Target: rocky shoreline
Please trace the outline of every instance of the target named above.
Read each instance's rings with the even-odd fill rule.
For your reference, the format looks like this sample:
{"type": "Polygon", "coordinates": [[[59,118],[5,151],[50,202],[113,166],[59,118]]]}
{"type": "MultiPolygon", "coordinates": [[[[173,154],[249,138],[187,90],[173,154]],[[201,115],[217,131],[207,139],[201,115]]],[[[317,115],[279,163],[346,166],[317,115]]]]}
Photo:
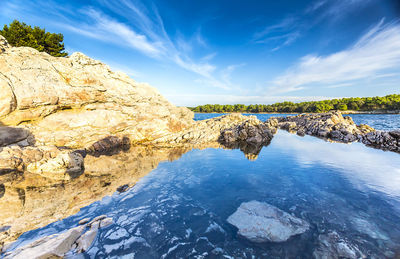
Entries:
{"type": "MultiPolygon", "coordinates": [[[[278,130],[283,129],[301,136],[308,135],[345,143],[360,142],[372,147],[400,153],[400,131],[378,131],[366,125],[356,125],[350,117],[343,117],[340,112],[333,112],[317,114],[302,114],[295,116],[271,118],[263,122],[252,116],[232,114],[201,121],[193,121],[193,112],[187,109],[175,107],[149,85],[136,82],[123,73],[111,71],[109,67],[80,53],[75,53],[66,58],[56,58],[27,47],[11,47],[0,34],[0,206],[2,213],[10,218],[19,213],[12,223],[6,220],[0,221],[0,248],[18,238],[22,233],[68,216],[75,212],[77,207],[58,214],[57,206],[63,207],[54,199],[38,209],[51,221],[29,220],[37,205],[31,203],[35,194],[50,186],[55,190],[59,188],[70,188],[71,193],[78,192],[74,186],[92,186],[98,193],[89,195],[87,200],[91,202],[119,190],[126,190],[144,175],[156,167],[160,161],[171,160],[192,149],[209,147],[238,148],[243,151],[248,159],[256,159],[261,149],[269,144],[278,130]],[[110,172],[130,171],[137,172],[134,176],[127,174],[110,176],[110,172]],[[100,175],[110,178],[106,185],[95,177],[100,175]]],[[[57,196],[57,191],[52,195],[67,205],[77,198],[72,194],[66,198],[57,196]]],[[[59,236],[38,241],[35,247],[61,240],[59,236]]],[[[84,231],[81,227],[75,241],[69,245],[69,249],[84,231]]],[[[61,252],[53,252],[53,256],[60,256],[61,252]]],[[[92,231],[90,225],[85,226],[90,229],[85,233],[92,231]]],[[[21,258],[25,252],[20,251],[21,258]]]]}

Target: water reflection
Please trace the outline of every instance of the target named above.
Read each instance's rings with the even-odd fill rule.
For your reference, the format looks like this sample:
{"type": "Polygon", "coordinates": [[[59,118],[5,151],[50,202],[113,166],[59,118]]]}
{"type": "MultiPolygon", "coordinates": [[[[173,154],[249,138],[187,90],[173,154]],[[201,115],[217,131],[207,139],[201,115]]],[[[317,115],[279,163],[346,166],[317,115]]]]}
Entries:
{"type": "Polygon", "coordinates": [[[0,176],[0,228],[5,230],[0,232],[0,243],[13,240],[26,231],[45,226],[53,222],[77,213],[79,209],[115,192],[122,185],[133,185],[142,177],[158,166],[159,162],[176,160],[184,153],[190,150],[190,148],[176,149],[152,149],[144,147],[135,147],[127,151],[111,156],[92,156],[88,155],[85,159],[85,173],[70,181],[59,181],[39,176],[40,175],[19,172],[0,176]]]}
{"type": "MultiPolygon", "coordinates": [[[[314,255],[326,255],[329,249],[336,255],[326,258],[339,258],[336,247],[343,243],[370,258],[396,258],[399,254],[400,244],[399,177],[399,154],[372,149],[356,143],[349,145],[338,143],[330,143],[323,140],[307,136],[303,138],[280,130],[269,146],[262,149],[248,149],[259,157],[256,161],[248,161],[239,150],[206,149],[187,152],[192,148],[172,150],[138,148],[112,157],[88,157],[86,172],[72,182],[64,184],[65,194],[51,192],[51,185],[43,189],[49,203],[55,203],[60,209],[44,202],[38,205],[54,208],[54,214],[69,211],[60,217],[71,216],[36,230],[24,233],[14,246],[31,241],[41,236],[56,233],[76,226],[81,219],[105,214],[116,222],[110,228],[101,230],[85,256],[102,258],[108,256],[120,257],[126,255],[144,258],[206,257],[217,258],[231,257],[236,258],[310,258],[314,255]],[[268,203],[309,222],[310,230],[283,243],[252,243],[237,236],[237,230],[225,220],[243,203],[252,200],[268,203]],[[135,182],[142,172],[146,175],[135,186],[123,193],[104,197],[113,193],[120,185],[135,182]],[[171,163],[163,163],[159,165],[160,161],[179,159],[171,163]],[[73,208],[83,207],[78,213],[73,214],[73,208]],[[146,173],[156,167],[150,174],[146,173]]],[[[25,205],[33,203],[29,188],[24,188],[25,205]]],[[[36,214],[32,213],[22,218],[27,221],[36,214]]],[[[5,183],[6,191],[3,200],[7,195],[9,186],[5,183]]],[[[42,226],[58,219],[54,217],[42,226]]],[[[37,200],[43,199],[36,193],[37,200]]],[[[53,216],[47,213],[44,218],[53,216]]],[[[21,198],[15,193],[16,200],[21,198]]],[[[239,146],[243,150],[249,150],[239,146]]]]}
{"type": "Polygon", "coordinates": [[[310,167],[316,164],[332,167],[339,169],[345,177],[352,181],[354,185],[361,189],[370,188],[374,190],[383,192],[389,195],[400,197],[400,155],[395,153],[387,152],[371,148],[365,148],[362,144],[358,143],[347,144],[327,142],[310,136],[300,137],[285,132],[281,132],[275,138],[272,145],[283,153],[295,155],[298,165],[304,167],[310,167]]]}
{"type": "MultiPolygon", "coordinates": [[[[85,172],[69,181],[61,181],[47,178],[31,173],[16,172],[0,176],[0,230],[0,246],[16,239],[23,233],[30,230],[42,227],[77,213],[81,208],[112,194],[116,191],[125,191],[134,185],[141,178],[157,167],[160,162],[177,160],[185,153],[193,149],[216,148],[227,148],[215,142],[200,146],[188,146],[177,148],[165,148],[133,147],[129,149],[124,148],[116,149],[112,152],[102,153],[96,152],[85,157],[85,172]]],[[[239,145],[228,148],[241,148],[248,159],[255,159],[262,147],[250,147],[246,145],[239,145]]]]}

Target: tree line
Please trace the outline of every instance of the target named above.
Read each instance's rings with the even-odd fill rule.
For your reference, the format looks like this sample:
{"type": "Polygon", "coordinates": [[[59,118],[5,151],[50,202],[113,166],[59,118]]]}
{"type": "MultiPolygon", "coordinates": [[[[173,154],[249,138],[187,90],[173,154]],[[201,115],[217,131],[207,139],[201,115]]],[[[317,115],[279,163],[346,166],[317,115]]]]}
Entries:
{"type": "Polygon", "coordinates": [[[380,97],[347,98],[305,102],[296,103],[290,102],[284,102],[267,105],[263,104],[254,104],[250,105],[238,104],[230,105],[210,104],[202,105],[195,107],[187,107],[195,112],[208,113],[214,112],[221,113],[238,112],[259,113],[266,112],[275,113],[273,112],[282,113],[291,113],[326,112],[332,110],[339,110],[344,111],[351,110],[355,111],[400,110],[400,94],[393,94],[382,97],[380,97]]]}
{"type": "Polygon", "coordinates": [[[59,33],[54,33],[46,32],[46,30],[36,26],[32,28],[31,26],[17,20],[15,20],[8,25],[4,25],[3,30],[0,29],[0,35],[4,36],[10,45],[16,47],[30,47],[49,54],[56,57],[64,57],[69,54],[63,50],[65,50],[63,42],[64,38],[63,34],[59,33]]]}

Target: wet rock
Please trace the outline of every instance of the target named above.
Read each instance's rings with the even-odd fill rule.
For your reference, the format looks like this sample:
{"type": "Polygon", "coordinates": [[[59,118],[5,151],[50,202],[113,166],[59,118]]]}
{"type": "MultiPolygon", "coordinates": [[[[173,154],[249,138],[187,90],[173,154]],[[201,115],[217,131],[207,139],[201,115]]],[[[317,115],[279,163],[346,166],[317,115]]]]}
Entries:
{"type": "Polygon", "coordinates": [[[235,226],[239,229],[238,234],[253,242],[283,242],[287,240],[292,236],[304,233],[309,229],[309,225],[306,221],[291,215],[269,204],[256,201],[249,201],[241,204],[234,214],[233,214],[226,220],[231,224],[235,226]]]}
{"type": "Polygon", "coordinates": [[[400,153],[400,131],[392,131],[388,132],[382,131],[373,131],[375,132],[370,132],[364,135],[362,139],[362,141],[365,145],[380,149],[392,151],[400,153]]]}
{"type": "Polygon", "coordinates": [[[88,223],[90,220],[89,218],[85,218],[81,220],[80,220],[78,224],[81,225],[88,223]]]}
{"type": "Polygon", "coordinates": [[[119,192],[120,193],[125,192],[129,189],[129,185],[127,184],[124,185],[120,186],[117,188],[118,193],[119,192]]]}
{"type": "Polygon", "coordinates": [[[318,240],[319,243],[317,249],[313,253],[313,257],[317,259],[324,259],[329,258],[333,259],[346,258],[352,259],[365,258],[367,257],[354,245],[349,243],[344,239],[340,237],[335,231],[324,234],[319,235],[318,240]]]}
{"type": "Polygon", "coordinates": [[[329,139],[336,141],[347,143],[357,141],[366,133],[375,131],[374,129],[366,125],[357,126],[350,117],[343,117],[339,111],[334,111],[334,112],[311,114],[302,114],[295,116],[289,116],[285,118],[278,118],[279,128],[286,130],[292,133],[296,133],[299,135],[303,135],[307,134],[329,139]]]}
{"type": "Polygon", "coordinates": [[[263,123],[254,116],[249,116],[248,120],[231,128],[225,130],[221,132],[220,141],[224,144],[228,145],[232,145],[233,143],[242,142],[261,145],[269,143],[273,137],[277,130],[273,122],[269,121],[263,123]]]}
{"type": "MultiPolygon", "coordinates": [[[[78,254],[88,250],[90,248],[98,233],[98,229],[109,225],[113,222],[111,218],[107,218],[104,214],[95,218],[88,223],[82,223],[89,220],[87,219],[81,220],[79,226],[72,228],[61,233],[43,237],[28,244],[5,253],[5,258],[19,258],[23,259],[30,258],[55,258],[64,257],[67,253],[72,252],[78,254]]],[[[9,244],[7,247],[11,247],[9,244]]]]}
{"type": "Polygon", "coordinates": [[[35,241],[17,249],[9,253],[5,253],[5,258],[19,258],[23,259],[30,258],[46,258],[63,257],[71,248],[75,241],[79,238],[85,227],[83,226],[79,226],[68,230],[62,233],[43,237],[35,241]]]}

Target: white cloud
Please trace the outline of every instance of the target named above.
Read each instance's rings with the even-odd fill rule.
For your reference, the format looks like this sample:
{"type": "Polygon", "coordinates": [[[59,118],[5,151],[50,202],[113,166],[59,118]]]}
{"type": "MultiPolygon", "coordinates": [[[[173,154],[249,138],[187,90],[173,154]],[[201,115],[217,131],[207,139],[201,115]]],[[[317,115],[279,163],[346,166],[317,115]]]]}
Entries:
{"type": "Polygon", "coordinates": [[[288,69],[285,73],[274,80],[271,90],[275,93],[281,93],[299,90],[313,85],[346,83],[350,81],[366,79],[379,76],[380,73],[387,73],[387,70],[400,68],[400,26],[397,22],[384,25],[382,20],[380,23],[371,29],[354,44],[347,49],[327,56],[309,55],[304,57],[295,65],[288,69]]]}
{"type": "Polygon", "coordinates": [[[123,0],[119,6],[106,0],[100,2],[106,7],[126,18],[130,23],[130,25],[122,23],[92,8],[83,12],[90,18],[89,23],[78,24],[80,26],[66,26],[65,28],[83,35],[105,41],[111,41],[116,44],[128,46],[137,50],[153,58],[172,62],[184,69],[201,76],[197,81],[205,82],[208,86],[212,86],[228,90],[230,83],[223,78],[219,78],[214,75],[217,67],[209,62],[217,53],[212,53],[197,61],[190,55],[195,45],[204,48],[208,47],[205,40],[202,36],[199,29],[195,32],[193,36],[188,40],[181,36],[174,41],[171,40],[164,27],[164,23],[155,6],[154,5],[150,11],[139,3],[134,3],[128,0],[123,0]]]}
{"type": "Polygon", "coordinates": [[[161,44],[157,42],[150,41],[146,35],[140,34],[135,31],[126,25],[108,17],[102,13],[91,8],[83,12],[87,17],[91,18],[92,24],[82,24],[79,26],[67,26],[66,28],[82,35],[109,42],[112,42],[121,45],[126,45],[150,56],[159,56],[163,50],[161,44]]]}

